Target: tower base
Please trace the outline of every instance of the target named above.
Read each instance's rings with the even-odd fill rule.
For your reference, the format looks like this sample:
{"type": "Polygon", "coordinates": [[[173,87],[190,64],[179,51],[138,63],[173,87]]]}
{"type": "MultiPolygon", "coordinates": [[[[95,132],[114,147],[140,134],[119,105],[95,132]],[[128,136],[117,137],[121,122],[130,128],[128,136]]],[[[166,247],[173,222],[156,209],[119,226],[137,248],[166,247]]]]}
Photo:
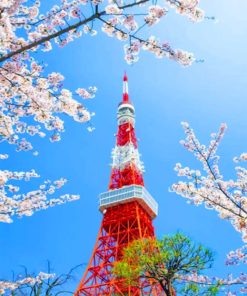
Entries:
{"type": "Polygon", "coordinates": [[[128,246],[132,241],[137,239],[154,237],[154,229],[152,223],[152,219],[150,216],[137,201],[133,201],[108,208],[104,216],[90,261],[83,277],[74,295],[79,296],[85,295],[90,296],[101,296],[105,295],[120,296],[140,296],[144,295],[155,296],[159,296],[164,295],[158,286],[146,281],[140,281],[140,287],[131,286],[126,284],[123,280],[117,280],[112,274],[112,270],[113,262],[121,259],[122,254],[124,247],[128,246]]]}

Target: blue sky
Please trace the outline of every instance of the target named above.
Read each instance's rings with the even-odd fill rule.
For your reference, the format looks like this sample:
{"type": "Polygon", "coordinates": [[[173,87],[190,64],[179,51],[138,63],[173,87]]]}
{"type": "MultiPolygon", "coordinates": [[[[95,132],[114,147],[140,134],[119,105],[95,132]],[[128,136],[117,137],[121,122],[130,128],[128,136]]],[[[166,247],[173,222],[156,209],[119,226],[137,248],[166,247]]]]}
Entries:
{"type": "MultiPolygon", "coordinates": [[[[221,157],[220,163],[223,175],[227,178],[233,178],[235,173],[232,158],[247,150],[246,91],[247,43],[246,39],[247,25],[246,14],[247,2],[238,0],[228,0],[208,1],[204,0],[200,3],[209,16],[216,16],[219,22],[207,21],[195,25],[187,19],[171,12],[152,30],[152,34],[159,35],[161,40],[168,40],[173,47],[193,51],[198,59],[204,59],[205,63],[196,63],[188,68],[183,68],[173,61],[156,59],[151,53],[143,52],[138,63],[132,66],[125,64],[122,43],[99,32],[97,37],[86,36],[61,49],[56,47],[52,52],[40,54],[39,59],[48,64],[47,72],[58,71],[66,77],[65,87],[72,89],[94,85],[98,87],[96,99],[85,102],[88,109],[96,114],[92,122],[96,130],[92,133],[88,132],[85,125],[74,122],[65,116],[65,131],[60,142],[52,144],[48,139],[33,138],[33,143],[39,152],[39,156],[35,157],[29,152],[16,153],[15,148],[2,143],[1,152],[10,154],[10,159],[1,162],[3,168],[15,170],[29,170],[33,168],[41,174],[41,179],[21,184],[23,192],[37,188],[38,184],[48,178],[54,180],[65,176],[69,181],[61,192],[80,194],[82,198],[78,201],[37,213],[33,216],[15,220],[13,224],[0,224],[0,278],[9,278],[13,270],[20,270],[20,265],[25,265],[30,270],[37,272],[45,268],[45,261],[49,259],[57,272],[65,272],[77,264],[87,263],[91,254],[102,217],[98,210],[98,194],[107,190],[110,173],[110,153],[115,143],[117,105],[121,99],[123,73],[125,69],[129,77],[129,92],[136,109],[136,130],[139,140],[139,149],[146,168],[145,183],[148,190],[159,203],[159,214],[154,223],[158,237],[181,230],[192,237],[196,241],[201,242],[215,251],[216,259],[212,273],[219,276],[227,275],[229,270],[224,267],[225,255],[231,250],[241,246],[241,239],[228,222],[220,220],[215,212],[187,205],[185,200],[169,191],[169,186],[178,179],[173,169],[176,161],[194,168],[200,166],[178,142],[184,137],[180,121],[188,121],[194,129],[202,142],[208,143],[210,133],[217,130],[221,122],[226,122],[229,128],[219,150],[221,157]]],[[[70,286],[75,289],[77,281],[70,286]]],[[[82,269],[78,274],[78,281],[82,273],[82,269]]]]}

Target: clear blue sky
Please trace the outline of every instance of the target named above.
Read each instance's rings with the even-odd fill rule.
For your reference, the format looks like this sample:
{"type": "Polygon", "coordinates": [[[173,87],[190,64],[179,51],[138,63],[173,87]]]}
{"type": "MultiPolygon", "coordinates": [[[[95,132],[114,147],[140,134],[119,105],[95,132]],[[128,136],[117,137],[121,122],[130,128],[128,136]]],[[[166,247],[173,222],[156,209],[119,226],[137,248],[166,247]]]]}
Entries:
{"type": "MultiPolygon", "coordinates": [[[[210,133],[217,130],[220,122],[226,122],[229,128],[220,148],[222,172],[226,178],[234,177],[233,157],[247,150],[247,122],[246,118],[247,102],[246,96],[247,64],[246,54],[247,50],[247,21],[246,16],[247,2],[238,0],[224,0],[210,1],[202,0],[201,5],[209,16],[215,15],[220,21],[216,24],[210,20],[195,25],[187,19],[171,12],[152,31],[163,40],[167,40],[175,47],[194,52],[198,59],[205,59],[205,63],[199,63],[187,68],[183,68],[174,62],[166,59],[159,60],[149,53],[143,52],[138,63],[133,66],[126,65],[123,56],[123,44],[117,40],[109,38],[99,31],[98,36],[94,37],[85,36],[62,49],[56,47],[53,51],[39,57],[48,64],[47,72],[60,71],[66,78],[65,87],[72,89],[94,85],[98,87],[97,98],[86,102],[88,109],[97,113],[92,122],[96,129],[92,134],[88,132],[85,125],[81,125],[65,117],[66,130],[60,142],[52,144],[48,139],[33,138],[34,146],[41,152],[37,158],[29,152],[16,153],[13,147],[4,144],[0,153],[10,153],[10,158],[0,163],[5,169],[20,170],[29,170],[33,168],[42,175],[42,179],[22,184],[23,192],[34,189],[46,178],[54,180],[65,176],[69,181],[61,193],[67,192],[81,195],[81,200],[37,213],[33,216],[16,220],[13,224],[0,224],[0,278],[10,278],[12,270],[18,270],[21,264],[36,272],[45,268],[45,260],[49,259],[58,273],[63,272],[78,264],[87,262],[91,254],[102,217],[98,210],[98,195],[107,189],[110,172],[110,153],[115,143],[114,134],[117,128],[116,119],[116,108],[121,98],[123,73],[126,68],[129,78],[130,95],[136,109],[136,129],[139,140],[139,149],[146,168],[145,179],[146,187],[159,203],[159,215],[154,223],[158,237],[181,230],[197,241],[203,243],[216,252],[216,260],[213,274],[222,276],[228,273],[224,266],[225,255],[231,250],[241,246],[240,234],[236,233],[228,222],[220,220],[215,212],[187,205],[185,200],[168,191],[170,185],[178,179],[173,169],[176,162],[198,168],[198,164],[194,159],[178,142],[184,135],[179,122],[188,121],[192,125],[202,142],[208,143],[210,133]]],[[[71,287],[77,286],[77,281],[71,287]]],[[[78,273],[78,280],[82,273],[78,273]]]]}

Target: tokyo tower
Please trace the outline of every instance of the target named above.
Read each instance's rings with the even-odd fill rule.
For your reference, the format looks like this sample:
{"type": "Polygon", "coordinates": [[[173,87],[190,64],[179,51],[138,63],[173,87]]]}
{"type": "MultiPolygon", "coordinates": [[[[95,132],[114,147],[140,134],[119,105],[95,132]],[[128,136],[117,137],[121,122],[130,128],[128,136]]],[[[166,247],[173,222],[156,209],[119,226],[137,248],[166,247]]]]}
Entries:
{"type": "Polygon", "coordinates": [[[159,288],[153,283],[140,280],[141,289],[123,282],[123,280],[114,278],[112,271],[113,262],[120,259],[124,247],[125,247],[135,239],[146,238],[155,236],[152,221],[157,215],[158,211],[158,204],[145,188],[143,177],[143,164],[140,160],[135,132],[135,108],[129,99],[128,88],[128,79],[125,73],[123,80],[123,98],[118,107],[117,114],[118,130],[116,138],[116,145],[112,152],[112,166],[109,186],[107,192],[100,194],[99,203],[99,209],[103,215],[103,218],[96,241],[91,258],[83,277],[74,295],[79,296],[85,295],[89,296],[104,295],[135,296],[148,295],[157,296],[164,295],[159,288]]]}

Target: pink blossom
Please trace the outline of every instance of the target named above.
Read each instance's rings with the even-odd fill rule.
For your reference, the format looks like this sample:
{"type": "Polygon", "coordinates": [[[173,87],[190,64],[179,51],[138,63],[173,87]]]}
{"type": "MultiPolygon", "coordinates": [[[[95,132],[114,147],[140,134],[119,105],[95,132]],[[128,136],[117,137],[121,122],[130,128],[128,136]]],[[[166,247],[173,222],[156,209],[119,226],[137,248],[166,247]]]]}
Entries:
{"type": "Polygon", "coordinates": [[[132,31],[134,31],[138,28],[138,24],[135,19],[133,15],[129,15],[131,16],[127,16],[123,22],[123,24],[127,30],[132,31]]]}

